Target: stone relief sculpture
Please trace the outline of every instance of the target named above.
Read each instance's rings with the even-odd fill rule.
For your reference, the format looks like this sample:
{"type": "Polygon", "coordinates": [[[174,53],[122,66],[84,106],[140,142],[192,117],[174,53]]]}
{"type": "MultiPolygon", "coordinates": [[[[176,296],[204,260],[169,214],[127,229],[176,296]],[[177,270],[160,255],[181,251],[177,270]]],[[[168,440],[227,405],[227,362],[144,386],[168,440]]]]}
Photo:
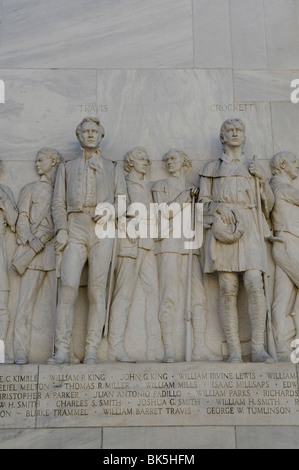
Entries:
{"type": "MultiPolygon", "coordinates": [[[[108,340],[109,344],[109,357],[116,360],[126,362],[137,362],[125,352],[124,342],[125,331],[129,309],[134,295],[138,278],[140,279],[145,300],[145,319],[147,343],[146,348],[146,357],[148,361],[155,361],[157,345],[160,338],[160,329],[158,319],[158,294],[159,290],[157,264],[156,257],[154,252],[155,246],[154,240],[150,235],[150,225],[157,221],[153,220],[154,215],[150,208],[152,202],[151,183],[148,178],[148,171],[151,163],[145,148],[138,147],[127,153],[125,157],[125,169],[128,173],[126,179],[129,207],[127,213],[128,230],[130,226],[136,233],[130,234],[130,229],[124,238],[118,238],[118,258],[116,266],[116,281],[111,309],[108,340]]],[[[126,232],[126,222],[123,230],[126,232]]]]}
{"type": "Polygon", "coordinates": [[[14,268],[21,276],[18,304],[14,326],[14,351],[16,364],[27,364],[30,347],[31,321],[35,303],[38,293],[47,273],[56,270],[54,243],[54,229],[52,217],[52,201],[56,170],[61,161],[61,156],[55,149],[43,148],[37,152],[36,163],[37,172],[40,176],[40,180],[26,185],[21,191],[18,204],[19,214],[16,229],[18,246],[12,264],[14,268]]]}
{"type": "Polygon", "coordinates": [[[218,272],[219,280],[220,319],[229,349],[229,355],[228,362],[242,362],[242,355],[238,329],[237,299],[239,283],[238,276],[242,273],[248,297],[248,313],[251,325],[252,362],[274,362],[273,358],[265,350],[264,337],[266,318],[266,301],[263,278],[263,273],[267,272],[267,263],[265,247],[264,230],[259,221],[265,223],[274,203],[274,197],[270,187],[264,176],[263,170],[256,160],[248,161],[242,150],[245,143],[245,124],[239,119],[228,119],[221,125],[220,138],[223,148],[223,152],[220,158],[205,165],[200,175],[200,190],[199,201],[203,203],[207,222],[211,222],[207,235],[205,246],[205,273],[218,272]]]}
{"type": "Polygon", "coordinates": [[[275,201],[271,216],[274,235],[272,253],[276,265],[275,273],[274,297],[272,307],[272,316],[275,335],[278,362],[290,361],[290,351],[285,339],[285,324],[287,315],[291,312],[295,323],[296,333],[296,337],[298,337],[299,329],[299,299],[298,295],[299,281],[299,191],[294,184],[294,182],[298,175],[298,162],[296,157],[293,153],[287,152],[280,152],[273,157],[271,161],[271,167],[273,176],[270,182],[274,195],[275,201]],[[293,290],[295,293],[295,299],[293,302],[292,297],[293,290]]]}
{"type": "MultiPolygon", "coordinates": [[[[8,274],[8,267],[5,235],[8,228],[14,232],[18,216],[18,211],[11,190],[6,186],[1,184],[0,187],[0,277],[1,281],[0,294],[0,339],[4,341],[6,338],[10,319],[10,315],[8,305],[8,300],[10,288],[8,274]]],[[[14,362],[7,355],[4,360],[8,363],[14,362]]]]}
{"type": "Polygon", "coordinates": [[[99,147],[105,131],[97,118],[83,118],[76,130],[76,135],[81,146],[82,152],[81,156],[60,165],[57,174],[53,198],[53,217],[56,236],[55,248],[58,253],[62,252],[61,265],[61,284],[56,315],[55,340],[55,354],[46,361],[50,364],[59,364],[68,362],[69,358],[74,309],[74,305],[77,297],[82,269],[88,259],[88,291],[89,309],[84,361],[85,364],[98,364],[97,353],[101,340],[105,317],[106,289],[108,273],[112,254],[113,239],[107,237],[100,240],[95,231],[96,223],[104,225],[110,222],[114,225],[114,220],[125,211],[125,205],[126,187],[123,173],[120,166],[102,158],[99,147]],[[100,203],[106,210],[96,214],[96,208],[100,203]]]}
{"type": "MultiPolygon", "coordinates": [[[[157,181],[153,186],[153,198],[167,218],[170,217],[169,232],[165,237],[160,233],[156,248],[158,263],[160,299],[159,317],[165,352],[163,362],[175,362],[174,324],[178,311],[180,295],[186,292],[188,251],[185,247],[183,237],[173,238],[173,228],[176,221],[176,217],[180,217],[183,210],[183,205],[191,202],[191,197],[198,195],[198,187],[188,181],[185,171],[192,166],[188,157],[183,151],[176,149],[171,149],[164,155],[163,160],[169,173],[169,177],[163,180],[157,181]],[[169,209],[172,203],[176,203],[177,212],[169,213],[169,209]]],[[[207,320],[206,296],[203,284],[202,274],[197,251],[193,257],[191,281],[192,285],[191,294],[193,336],[194,340],[193,355],[194,360],[219,360],[220,358],[209,350],[205,344],[205,335],[207,320]]],[[[181,224],[185,218],[181,216],[181,224]]]]}
{"type": "Polygon", "coordinates": [[[199,186],[190,182],[186,174],[192,163],[182,150],[170,149],[162,159],[170,176],[152,183],[149,179],[150,161],[146,149],[138,146],[125,155],[126,179],[120,165],[103,159],[99,145],[105,134],[99,119],[86,117],[77,127],[76,134],[82,150],[81,156],[65,162],[55,149],[43,148],[37,152],[36,167],[40,180],[26,185],[21,191],[17,208],[10,188],[0,185],[1,250],[0,339],[5,339],[9,322],[8,301],[9,285],[4,232],[9,229],[16,233],[18,245],[11,264],[20,276],[19,296],[14,325],[13,345],[16,364],[27,364],[30,349],[32,316],[36,299],[47,274],[55,271],[60,280],[55,326],[55,353],[47,361],[48,365],[80,361],[73,357],[72,332],[74,312],[83,267],[88,261],[88,314],[84,364],[96,364],[104,326],[108,328],[108,359],[123,362],[137,362],[125,350],[125,336],[129,310],[139,281],[141,286],[145,309],[146,361],[157,360],[157,349],[162,336],[164,351],[163,362],[170,363],[176,360],[175,335],[176,320],[189,312],[181,312],[181,300],[191,292],[190,310],[193,338],[192,360],[201,361],[218,361],[223,359],[209,349],[206,343],[207,313],[207,295],[199,254],[204,254],[204,273],[217,273],[219,282],[219,315],[229,352],[228,362],[243,362],[238,326],[237,298],[239,291],[239,276],[243,276],[248,299],[248,312],[251,328],[252,362],[272,362],[276,359],[265,340],[269,306],[267,287],[268,268],[266,246],[267,237],[272,243],[272,256],[275,263],[275,282],[271,312],[278,361],[290,361],[290,351],[285,338],[286,316],[292,314],[297,333],[299,329],[299,242],[298,221],[299,191],[294,183],[298,173],[298,160],[291,152],[280,152],[271,159],[272,178],[269,185],[261,166],[254,158],[249,160],[243,152],[246,138],[244,123],[239,119],[228,119],[221,125],[220,136],[223,152],[219,159],[207,163],[200,173],[199,186]],[[184,228],[186,205],[193,201],[203,202],[207,230],[205,243],[201,250],[192,250],[192,272],[188,274],[190,250],[185,246],[184,228]],[[107,226],[114,230],[116,225],[121,235],[115,242],[114,236],[98,236],[107,226]],[[108,276],[115,269],[116,283],[107,291],[108,276]],[[107,293],[112,297],[109,322],[106,315],[107,293]],[[169,230],[165,234],[161,225],[163,216],[169,220],[169,230]],[[180,224],[181,237],[174,237],[174,227],[180,224]],[[154,227],[159,229],[155,239],[149,231],[154,227]],[[274,235],[270,236],[268,222],[271,218],[274,235]],[[155,202],[161,217],[151,208],[155,202]],[[112,260],[113,253],[117,255],[115,267],[112,260]]]}

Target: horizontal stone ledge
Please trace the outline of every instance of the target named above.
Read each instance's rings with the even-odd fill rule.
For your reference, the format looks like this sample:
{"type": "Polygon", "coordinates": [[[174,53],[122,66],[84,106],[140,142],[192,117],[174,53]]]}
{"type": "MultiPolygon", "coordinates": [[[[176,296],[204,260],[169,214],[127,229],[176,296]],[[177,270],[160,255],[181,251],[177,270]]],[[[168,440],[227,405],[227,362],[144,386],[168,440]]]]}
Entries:
{"type": "Polygon", "coordinates": [[[148,426],[195,426],[212,425],[223,426],[246,425],[299,425],[299,403],[297,365],[284,363],[266,364],[243,363],[241,364],[185,362],[171,364],[155,363],[142,363],[130,364],[105,362],[98,365],[64,365],[58,366],[36,365],[16,366],[4,365],[0,367],[0,429],[13,428],[48,428],[148,426]]]}

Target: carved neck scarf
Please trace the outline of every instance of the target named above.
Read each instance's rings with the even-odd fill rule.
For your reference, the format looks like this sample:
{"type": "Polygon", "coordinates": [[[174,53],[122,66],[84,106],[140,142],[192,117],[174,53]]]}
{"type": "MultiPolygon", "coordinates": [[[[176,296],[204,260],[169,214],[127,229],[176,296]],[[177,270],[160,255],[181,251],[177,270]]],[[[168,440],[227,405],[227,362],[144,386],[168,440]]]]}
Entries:
{"type": "Polygon", "coordinates": [[[86,158],[87,154],[90,154],[90,152],[88,152],[85,150],[83,150],[84,162],[92,169],[96,171],[102,171],[103,167],[100,156],[100,151],[99,149],[91,153],[91,156],[90,158],[86,158]]]}

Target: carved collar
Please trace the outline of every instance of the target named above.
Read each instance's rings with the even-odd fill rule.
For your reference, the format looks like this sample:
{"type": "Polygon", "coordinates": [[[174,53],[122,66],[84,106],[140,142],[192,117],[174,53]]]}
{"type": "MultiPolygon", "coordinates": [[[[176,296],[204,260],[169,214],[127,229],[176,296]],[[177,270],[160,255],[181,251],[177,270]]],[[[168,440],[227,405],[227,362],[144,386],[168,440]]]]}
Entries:
{"type": "Polygon", "coordinates": [[[235,158],[232,157],[224,153],[222,153],[221,157],[220,155],[220,160],[226,163],[227,164],[243,162],[244,153],[243,155],[243,153],[239,156],[235,158]]]}
{"type": "Polygon", "coordinates": [[[101,171],[103,170],[103,167],[100,155],[100,149],[95,150],[92,152],[88,152],[82,148],[81,147],[82,152],[82,156],[84,163],[94,170],[101,171]],[[91,154],[91,157],[87,158],[87,154],[91,154]]]}
{"type": "Polygon", "coordinates": [[[138,184],[143,188],[144,188],[149,184],[149,180],[146,175],[144,178],[145,179],[139,179],[131,170],[126,177],[126,181],[129,182],[133,183],[138,184]]]}

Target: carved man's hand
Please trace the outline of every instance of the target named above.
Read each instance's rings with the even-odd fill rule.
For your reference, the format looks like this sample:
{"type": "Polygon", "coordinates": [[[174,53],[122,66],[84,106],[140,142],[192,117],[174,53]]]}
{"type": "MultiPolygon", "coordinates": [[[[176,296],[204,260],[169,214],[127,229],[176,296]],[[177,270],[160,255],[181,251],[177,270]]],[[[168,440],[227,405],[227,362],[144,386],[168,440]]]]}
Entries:
{"type": "Polygon", "coordinates": [[[29,242],[30,247],[36,252],[36,254],[40,253],[43,249],[44,248],[44,244],[41,242],[39,238],[35,237],[33,237],[29,242]]]}
{"type": "Polygon", "coordinates": [[[190,189],[190,196],[193,197],[193,196],[195,197],[197,196],[199,192],[199,188],[196,186],[192,186],[190,189]]]}
{"type": "Polygon", "coordinates": [[[63,229],[61,229],[57,234],[55,243],[54,245],[56,252],[59,252],[63,250],[67,244],[68,240],[68,234],[67,230],[63,229]]]}
{"type": "Polygon", "coordinates": [[[250,165],[249,168],[249,172],[253,175],[260,179],[262,181],[266,180],[265,179],[265,176],[264,171],[262,167],[258,162],[256,159],[256,156],[254,156],[253,160],[250,165]]]}
{"type": "Polygon", "coordinates": [[[110,219],[112,215],[110,211],[108,209],[106,214],[97,214],[93,216],[92,217],[94,221],[94,222],[98,223],[102,225],[105,225],[110,219]]]}
{"type": "Polygon", "coordinates": [[[234,214],[231,209],[223,205],[219,205],[216,211],[220,216],[221,218],[224,223],[229,225],[233,223],[235,223],[235,218],[234,214]]]}

